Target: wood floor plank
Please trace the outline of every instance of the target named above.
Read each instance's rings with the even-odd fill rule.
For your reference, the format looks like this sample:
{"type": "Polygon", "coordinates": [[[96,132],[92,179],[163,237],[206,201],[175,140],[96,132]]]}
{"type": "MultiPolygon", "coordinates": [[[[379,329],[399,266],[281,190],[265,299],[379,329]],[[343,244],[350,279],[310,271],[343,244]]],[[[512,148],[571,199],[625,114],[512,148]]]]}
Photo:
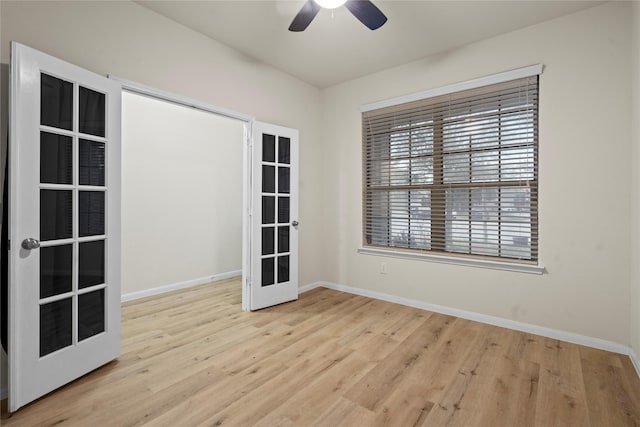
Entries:
{"type": "Polygon", "coordinates": [[[588,413],[592,426],[610,425],[614,426],[623,425],[640,425],[640,409],[637,405],[637,396],[630,395],[624,376],[623,370],[610,364],[596,363],[590,360],[582,360],[582,367],[585,383],[588,413]]]}
{"type": "Polygon", "coordinates": [[[397,349],[384,359],[346,393],[345,397],[367,409],[375,412],[393,390],[408,374],[409,368],[420,358],[424,351],[440,339],[444,331],[454,319],[452,317],[438,314],[429,317],[429,323],[425,320],[423,325],[398,345],[397,349]]]}
{"type": "Polygon", "coordinates": [[[321,416],[326,408],[334,402],[350,387],[369,371],[374,364],[362,358],[357,353],[352,352],[342,360],[338,360],[297,392],[292,392],[290,397],[281,405],[273,409],[269,415],[261,420],[256,424],[267,427],[274,424],[278,419],[285,418],[292,421],[297,425],[309,425],[321,416]]]}
{"type": "Polygon", "coordinates": [[[404,309],[399,311],[402,315],[395,323],[391,323],[383,332],[383,334],[396,340],[401,341],[405,339],[415,331],[419,327],[423,324],[423,322],[431,313],[420,310],[416,310],[410,307],[401,307],[404,309]]]}
{"type": "Polygon", "coordinates": [[[478,334],[470,344],[471,348],[455,375],[451,378],[450,382],[422,424],[422,426],[443,426],[447,425],[464,426],[479,425],[479,415],[488,402],[484,398],[489,394],[500,360],[500,356],[503,351],[499,343],[503,331],[494,327],[487,327],[483,334],[478,334]]]}
{"type": "Polygon", "coordinates": [[[478,412],[478,425],[485,426],[509,425],[528,426],[533,426],[535,422],[540,366],[536,363],[520,359],[513,359],[508,356],[503,355],[496,364],[494,377],[486,391],[485,399],[487,403],[478,412]]]}
{"type": "Polygon", "coordinates": [[[298,301],[250,313],[242,312],[240,279],[232,279],[123,303],[122,355],[116,360],[34,402],[1,421],[3,426],[216,426],[438,426],[640,426],[640,381],[630,359],[626,356],[327,289],[316,289],[301,295],[298,301]]]}
{"type": "Polygon", "coordinates": [[[477,333],[469,326],[471,322],[457,318],[444,332],[439,340],[432,344],[427,343],[422,345],[424,352],[409,369],[404,380],[398,385],[382,403],[376,412],[380,415],[377,425],[421,425],[433,406],[433,402],[438,401],[453,376],[457,375],[470,348],[469,343],[472,342],[477,333]]]}
{"type": "Polygon", "coordinates": [[[426,399],[423,388],[428,387],[428,378],[424,378],[421,384],[412,383],[404,384],[404,383],[397,387],[378,409],[375,421],[370,425],[375,426],[418,426],[422,424],[434,406],[434,403],[426,399]]]}
{"type": "Polygon", "coordinates": [[[543,356],[540,363],[540,371],[535,425],[541,427],[552,425],[575,426],[588,426],[599,427],[590,423],[587,410],[587,403],[582,368],[581,370],[580,346],[548,338],[542,338],[538,339],[543,343],[543,356]]]}
{"type": "Polygon", "coordinates": [[[364,408],[347,399],[339,398],[321,414],[315,422],[310,426],[317,427],[368,427],[373,426],[377,418],[375,413],[364,408]]]}
{"type": "Polygon", "coordinates": [[[507,354],[515,358],[526,360],[540,364],[545,360],[545,354],[549,351],[546,347],[547,343],[547,338],[527,333],[512,331],[508,341],[508,345],[507,354]]]}
{"type": "Polygon", "coordinates": [[[290,369],[275,376],[265,383],[251,391],[241,398],[206,420],[209,425],[229,425],[233,426],[244,425],[253,425],[257,423],[274,409],[286,402],[291,396],[299,393],[325,371],[346,358],[353,351],[348,349],[340,349],[330,358],[311,358],[302,360],[292,364],[290,369]],[[255,409],[247,412],[244,408],[249,405],[255,409]],[[276,387],[282,391],[276,394],[271,391],[276,387]]]}
{"type": "Polygon", "coordinates": [[[619,368],[623,368],[623,367],[620,355],[606,351],[582,346],[578,348],[580,355],[581,359],[593,362],[600,365],[607,365],[619,368]]]}
{"type": "Polygon", "coordinates": [[[431,402],[436,402],[441,399],[452,377],[458,375],[468,354],[474,348],[470,345],[479,334],[472,328],[473,322],[455,318],[443,335],[442,339],[426,349],[426,357],[422,358],[412,367],[412,371],[407,383],[414,384],[421,387],[424,399],[431,402]],[[423,382],[418,382],[421,377],[423,382]]]}
{"type": "Polygon", "coordinates": [[[258,387],[270,381],[275,377],[287,371],[288,367],[284,364],[262,363],[256,363],[254,367],[232,375],[226,374],[220,381],[212,382],[206,387],[200,390],[196,390],[186,399],[174,401],[172,405],[157,413],[151,415],[145,425],[150,426],[194,426],[206,423],[212,416],[216,416],[223,410],[248,395],[258,387]]]}

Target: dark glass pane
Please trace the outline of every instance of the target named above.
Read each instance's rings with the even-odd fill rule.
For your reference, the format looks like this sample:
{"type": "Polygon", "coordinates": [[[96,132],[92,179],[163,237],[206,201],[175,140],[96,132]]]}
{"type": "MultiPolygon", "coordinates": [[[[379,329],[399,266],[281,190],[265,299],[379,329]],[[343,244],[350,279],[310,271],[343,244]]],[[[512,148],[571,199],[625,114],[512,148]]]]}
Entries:
{"type": "Polygon", "coordinates": [[[105,102],[106,98],[105,94],[100,93],[84,87],[79,87],[79,132],[104,137],[105,135],[105,102]]]}
{"type": "Polygon", "coordinates": [[[289,281],[289,257],[287,254],[286,256],[282,256],[278,257],[278,283],[281,283],[289,281]]]}
{"type": "Polygon", "coordinates": [[[288,164],[290,163],[290,139],[283,137],[279,137],[278,148],[278,162],[288,164]]]}
{"type": "Polygon", "coordinates": [[[274,250],[275,228],[273,227],[266,227],[262,229],[262,255],[269,255],[274,254],[274,250]]]}
{"type": "Polygon", "coordinates": [[[105,233],[105,193],[98,191],[79,191],[79,236],[101,235],[105,233]]]}
{"type": "Polygon", "coordinates": [[[263,134],[262,143],[263,141],[263,161],[268,162],[275,162],[275,135],[263,134]]]}
{"type": "Polygon", "coordinates": [[[274,258],[267,258],[262,260],[262,269],[261,273],[262,277],[262,286],[268,286],[274,284],[274,258]]]}
{"type": "Polygon", "coordinates": [[[273,224],[275,221],[275,196],[262,196],[262,224],[273,224]]]}
{"type": "Polygon", "coordinates": [[[71,298],[65,299],[46,304],[40,306],[40,355],[41,357],[72,344],[72,302],[71,298]]]}
{"type": "Polygon", "coordinates": [[[78,296],[78,341],[81,341],[99,333],[104,332],[105,328],[105,289],[100,290],[83,294],[78,296]]]}
{"type": "Polygon", "coordinates": [[[278,167],[278,193],[290,193],[290,167],[278,167]]]}
{"type": "Polygon", "coordinates": [[[40,108],[41,120],[41,124],[49,126],[68,130],[72,130],[73,104],[73,84],[71,83],[46,74],[41,74],[41,103],[40,108]]]}
{"type": "Polygon", "coordinates": [[[68,190],[40,190],[40,240],[45,241],[50,240],[72,238],[72,191],[68,190]]]}
{"type": "Polygon", "coordinates": [[[67,245],[47,247],[40,248],[40,298],[46,298],[55,295],[61,294],[72,290],[72,244],[67,245]]]}
{"type": "Polygon", "coordinates": [[[288,223],[290,219],[290,201],[289,197],[278,197],[278,223],[288,223]]]}
{"type": "Polygon", "coordinates": [[[105,186],[105,144],[81,139],[79,145],[79,185],[105,186]]]}
{"type": "Polygon", "coordinates": [[[44,183],[67,184],[72,184],[72,138],[68,136],[58,135],[46,132],[40,132],[40,182],[44,183]]]}
{"type": "Polygon", "coordinates": [[[105,240],[99,240],[97,241],[79,243],[79,263],[78,284],[79,288],[83,288],[104,283],[105,273],[105,240]]]}
{"type": "Polygon", "coordinates": [[[289,226],[281,226],[279,227],[278,228],[278,253],[289,252],[289,226]]]}
{"type": "Polygon", "coordinates": [[[275,193],[275,166],[262,165],[262,193],[275,193]]]}

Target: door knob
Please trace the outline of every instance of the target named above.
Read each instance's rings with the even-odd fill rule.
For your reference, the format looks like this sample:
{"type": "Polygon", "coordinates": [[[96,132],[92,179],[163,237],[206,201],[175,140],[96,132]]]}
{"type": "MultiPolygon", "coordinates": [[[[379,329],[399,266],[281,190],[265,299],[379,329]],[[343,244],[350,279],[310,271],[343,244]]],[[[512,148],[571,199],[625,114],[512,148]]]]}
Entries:
{"type": "Polygon", "coordinates": [[[40,247],[40,243],[37,239],[33,238],[27,238],[23,240],[21,245],[23,249],[29,250],[36,249],[40,247]]]}
{"type": "Polygon", "coordinates": [[[299,222],[295,220],[293,221],[292,222],[292,226],[297,227],[299,224],[299,222]]]}

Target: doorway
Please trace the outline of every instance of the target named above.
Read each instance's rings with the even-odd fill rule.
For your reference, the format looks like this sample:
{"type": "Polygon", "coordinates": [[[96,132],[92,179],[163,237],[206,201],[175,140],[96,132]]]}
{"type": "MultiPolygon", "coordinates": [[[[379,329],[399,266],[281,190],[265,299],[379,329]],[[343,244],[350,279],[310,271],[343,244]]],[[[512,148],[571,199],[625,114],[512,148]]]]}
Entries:
{"type": "Polygon", "coordinates": [[[124,90],[122,96],[122,298],[127,300],[242,274],[243,145],[245,141],[245,125],[243,121],[156,97],[124,90]]]}

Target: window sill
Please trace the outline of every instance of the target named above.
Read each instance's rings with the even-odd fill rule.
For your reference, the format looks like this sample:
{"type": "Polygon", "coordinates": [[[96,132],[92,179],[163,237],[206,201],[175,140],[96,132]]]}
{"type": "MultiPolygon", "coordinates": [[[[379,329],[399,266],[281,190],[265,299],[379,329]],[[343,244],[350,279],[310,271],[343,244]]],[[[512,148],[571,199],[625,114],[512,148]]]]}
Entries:
{"type": "Polygon", "coordinates": [[[545,271],[545,267],[541,265],[527,264],[522,264],[506,262],[449,256],[429,254],[421,254],[409,252],[395,251],[372,248],[359,248],[357,252],[361,254],[396,258],[407,259],[458,265],[474,267],[519,272],[533,274],[543,274],[545,271]]]}

